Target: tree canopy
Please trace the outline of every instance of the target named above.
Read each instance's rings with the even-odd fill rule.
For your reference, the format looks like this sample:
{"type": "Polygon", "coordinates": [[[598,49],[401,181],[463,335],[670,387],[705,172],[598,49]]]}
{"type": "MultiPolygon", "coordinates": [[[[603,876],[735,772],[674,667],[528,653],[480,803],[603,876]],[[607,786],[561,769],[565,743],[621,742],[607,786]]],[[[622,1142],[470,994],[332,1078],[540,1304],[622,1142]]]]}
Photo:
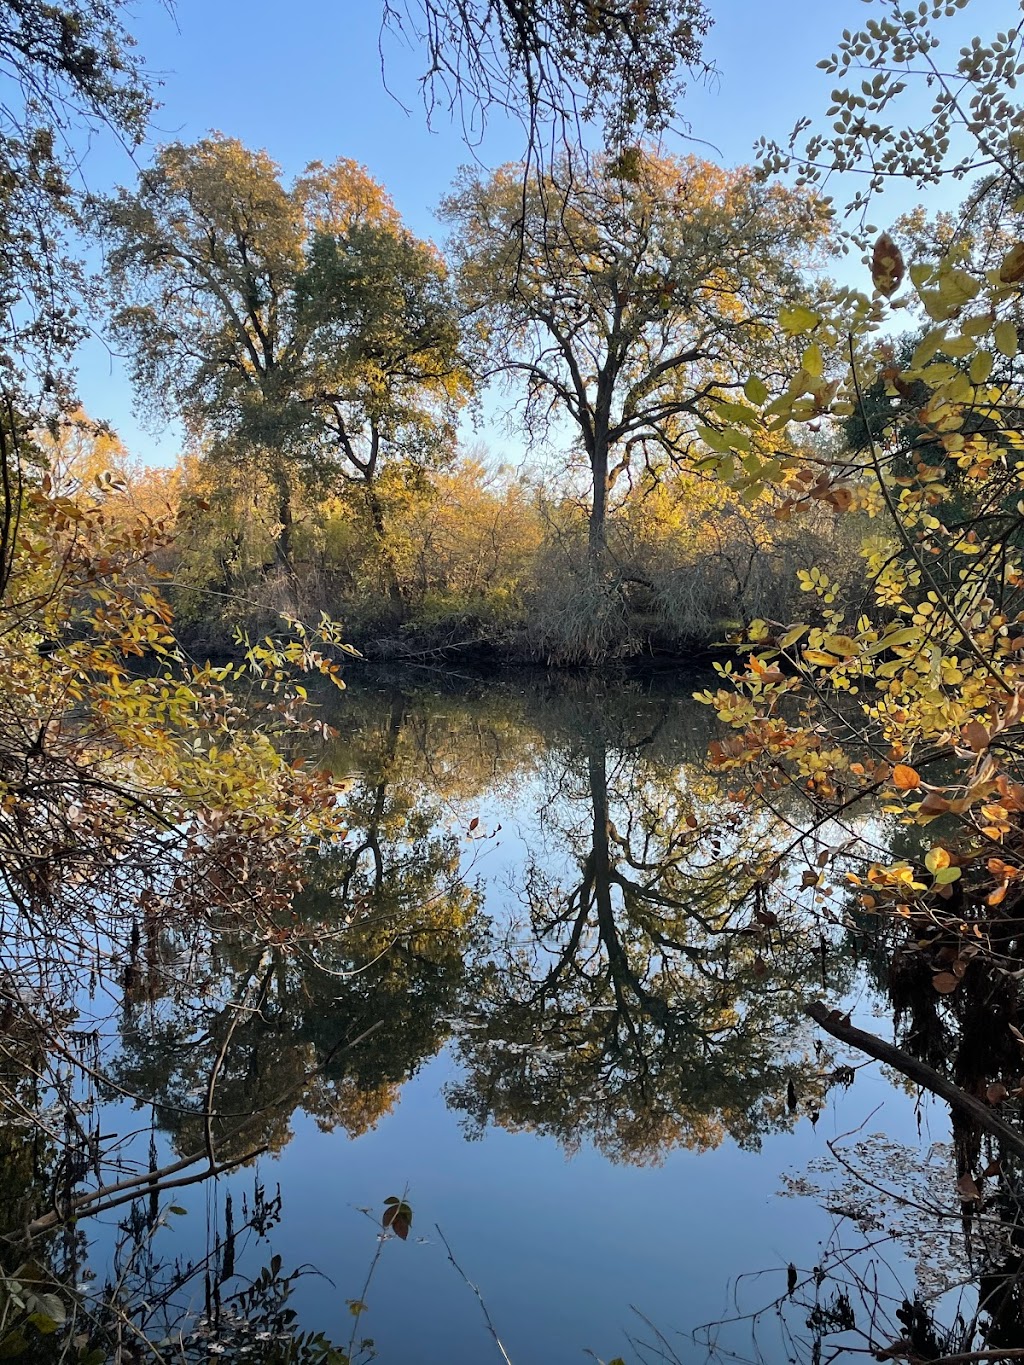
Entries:
{"type": "Polygon", "coordinates": [[[602,119],[608,139],[617,143],[632,134],[661,131],[673,120],[683,88],[683,70],[707,70],[701,46],[713,20],[701,0],[659,0],[641,5],[604,4],[589,0],[468,0],[384,0],[383,26],[399,32],[411,31],[426,50],[427,68],[422,81],[428,113],[457,113],[470,140],[478,138],[489,109],[496,107],[526,121],[532,153],[543,154],[545,134],[575,139],[577,122],[602,119]]]}

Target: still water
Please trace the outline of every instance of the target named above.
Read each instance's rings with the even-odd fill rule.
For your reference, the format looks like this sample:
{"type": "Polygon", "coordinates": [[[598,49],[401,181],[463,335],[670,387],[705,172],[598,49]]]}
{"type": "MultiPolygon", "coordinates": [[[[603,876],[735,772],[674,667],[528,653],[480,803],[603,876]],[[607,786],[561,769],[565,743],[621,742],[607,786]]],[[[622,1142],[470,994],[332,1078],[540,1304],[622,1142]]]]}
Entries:
{"type": "MultiPolygon", "coordinates": [[[[563,676],[478,680],[425,671],[396,681],[355,678],[326,716],[337,731],[324,760],[346,783],[347,843],[319,857],[294,915],[335,925],[335,932],[287,956],[266,944],[142,945],[138,967],[104,1025],[107,1083],[93,1097],[96,1126],[150,1145],[158,1162],[203,1147],[203,1102],[215,1069],[219,1157],[267,1150],[218,1182],[184,1188],[142,1257],[154,1281],[177,1258],[213,1255],[206,1273],[175,1295],[174,1308],[202,1309],[216,1279],[222,1296],[277,1255],[284,1274],[303,1266],[288,1299],[302,1326],[384,1361],[436,1365],[493,1360],[546,1365],[579,1359],[704,1360],[708,1349],[779,1362],[799,1354],[777,1313],[747,1317],[786,1295],[792,1265],[804,1283],[834,1244],[839,1217],[826,1196],[793,1193],[844,1133],[884,1131],[896,1145],[923,1151],[946,1136],[943,1122],[872,1066],[847,1071],[802,1015],[808,999],[843,1001],[870,1027],[885,1033],[877,968],[840,887],[801,886],[816,851],[799,844],[804,811],[795,797],[755,816],[742,812],[703,762],[714,719],[690,698],[700,679],[675,677],[590,683],[563,676]],[[378,1239],[388,1196],[412,1209],[408,1239],[378,1239]],[[255,1203],[263,1238],[250,1231],[224,1249],[255,1203]],[[766,890],[765,870],[787,849],[784,875],[766,890]]],[[[89,1227],[87,1265],[100,1276],[130,1261],[123,1211],[89,1227]]],[[[892,1250],[875,1270],[896,1297],[914,1293],[914,1268],[892,1250]]],[[[854,825],[825,839],[885,843],[887,831],[854,825]]]]}

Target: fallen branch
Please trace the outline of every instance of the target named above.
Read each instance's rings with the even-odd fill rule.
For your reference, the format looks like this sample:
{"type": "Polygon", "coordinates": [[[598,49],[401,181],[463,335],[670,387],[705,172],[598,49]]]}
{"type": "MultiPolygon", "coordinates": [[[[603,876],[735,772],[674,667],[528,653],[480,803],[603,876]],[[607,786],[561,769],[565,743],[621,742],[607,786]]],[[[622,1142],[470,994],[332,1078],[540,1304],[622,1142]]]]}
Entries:
{"type": "Polygon", "coordinates": [[[806,1008],[806,1014],[834,1038],[892,1067],[913,1082],[949,1103],[952,1107],[972,1118],[981,1128],[998,1138],[1017,1155],[1024,1157],[1024,1134],[1001,1118],[989,1105],[958,1087],[930,1066],[885,1041],[850,1024],[847,1017],[829,1008],[821,1001],[813,1001],[806,1008]]]}

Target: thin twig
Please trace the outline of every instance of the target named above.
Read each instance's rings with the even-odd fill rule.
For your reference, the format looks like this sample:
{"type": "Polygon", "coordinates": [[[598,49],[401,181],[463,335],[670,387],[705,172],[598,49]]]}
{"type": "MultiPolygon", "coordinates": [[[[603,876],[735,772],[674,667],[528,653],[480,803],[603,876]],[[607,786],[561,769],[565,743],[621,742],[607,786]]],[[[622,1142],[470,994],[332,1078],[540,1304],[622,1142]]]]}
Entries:
{"type": "Polygon", "coordinates": [[[506,1365],[513,1365],[505,1348],[498,1335],[480,1290],[478,1286],[469,1279],[465,1272],[456,1260],[450,1246],[439,1225],[435,1223],[435,1228],[446,1249],[449,1260],[453,1266],[476,1296],[480,1304],[486,1323],[489,1332],[496,1344],[506,1365]]]}

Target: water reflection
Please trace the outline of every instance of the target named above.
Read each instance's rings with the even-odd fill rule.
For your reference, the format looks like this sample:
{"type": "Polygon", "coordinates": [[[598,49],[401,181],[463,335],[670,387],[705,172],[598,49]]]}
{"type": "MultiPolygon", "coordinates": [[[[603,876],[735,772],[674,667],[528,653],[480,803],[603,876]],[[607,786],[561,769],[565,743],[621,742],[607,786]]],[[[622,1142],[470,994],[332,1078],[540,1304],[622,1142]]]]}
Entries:
{"type": "Polygon", "coordinates": [[[279,944],[254,944],[232,933],[210,944],[202,967],[159,1000],[127,998],[112,1078],[121,1090],[151,1097],[160,1127],[172,1135],[177,1150],[192,1150],[205,1139],[208,1103],[215,1096],[213,1127],[220,1153],[236,1156],[261,1145],[278,1151],[291,1139],[290,1116],[300,1107],[327,1130],[338,1126],[357,1137],[393,1108],[402,1084],[443,1047],[465,1002],[467,956],[479,931],[481,892],[462,875],[462,840],[444,828],[436,797],[408,775],[402,745],[406,727],[403,709],[393,702],[360,732],[358,753],[347,751],[346,764],[359,760],[347,797],[348,840],[312,858],[305,890],[293,901],[292,918],[302,925],[329,925],[332,931],[279,944]],[[215,1088],[208,1082],[217,1067],[215,1088]]]}
{"type": "MultiPolygon", "coordinates": [[[[785,827],[744,816],[703,769],[706,713],[679,696],[623,687],[604,693],[543,685],[538,690],[489,688],[478,694],[348,692],[328,761],[349,779],[346,845],[318,855],[292,916],[336,930],[288,948],[226,936],[192,953],[188,974],[140,972],[124,998],[120,1048],[109,1073],[117,1089],[153,1101],[158,1122],[181,1152],[203,1145],[214,1089],[212,1132],[222,1156],[287,1144],[295,1108],[357,1136],[392,1108],[403,1083],[455,1033],[463,1077],[449,1088],[448,1101],[478,1134],[489,1122],[547,1133],[572,1151],[589,1139],[614,1160],[650,1163],[678,1144],[705,1150],[729,1136],[746,1146],[819,1106],[827,1071],[799,1021],[801,1001],[822,973],[821,937],[807,913],[788,903],[772,868],[785,827]],[[468,837],[474,807],[497,793],[519,822],[531,853],[494,882],[486,878],[489,850],[468,837]]],[[[829,985],[842,990],[851,964],[832,952],[829,985]]]]}
{"type": "Polygon", "coordinates": [[[547,749],[545,832],[562,857],[531,858],[515,888],[527,912],[478,975],[479,1005],[460,1043],[466,1079],[450,1088],[449,1098],[478,1132],[489,1122],[551,1134],[571,1151],[590,1139],[611,1159],[643,1163],[657,1160],[673,1147],[714,1148],[726,1136],[755,1147],[763,1134],[792,1122],[798,1107],[817,1110],[822,1088],[822,1062],[802,1042],[799,998],[821,970],[819,942],[806,921],[766,909],[775,847],[764,824],[754,829],[722,795],[691,756],[702,736],[674,707],[635,707],[594,709],[585,725],[569,728],[547,749]]]}

